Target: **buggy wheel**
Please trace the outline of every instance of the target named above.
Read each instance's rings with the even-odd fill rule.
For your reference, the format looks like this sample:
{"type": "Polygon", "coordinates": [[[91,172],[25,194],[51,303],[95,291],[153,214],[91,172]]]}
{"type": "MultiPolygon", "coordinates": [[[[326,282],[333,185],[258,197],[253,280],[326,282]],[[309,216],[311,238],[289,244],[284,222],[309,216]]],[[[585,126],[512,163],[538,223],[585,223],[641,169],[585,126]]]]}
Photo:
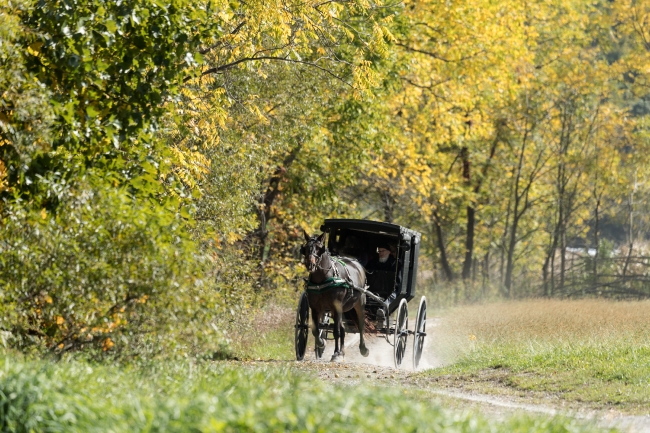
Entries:
{"type": "Polygon", "coordinates": [[[406,300],[402,299],[399,304],[395,321],[394,334],[394,357],[395,367],[399,369],[402,363],[406,349],[408,333],[408,308],[406,300]]]}
{"type": "Polygon", "coordinates": [[[427,304],[425,296],[422,296],[418,309],[416,317],[414,333],[413,352],[413,367],[416,371],[420,361],[424,344],[424,339],[426,335],[426,316],[427,304]]]}
{"type": "Polygon", "coordinates": [[[307,344],[309,328],[309,305],[306,293],[303,293],[300,298],[296,314],[295,329],[295,343],[296,359],[300,361],[304,359],[307,344]]]}

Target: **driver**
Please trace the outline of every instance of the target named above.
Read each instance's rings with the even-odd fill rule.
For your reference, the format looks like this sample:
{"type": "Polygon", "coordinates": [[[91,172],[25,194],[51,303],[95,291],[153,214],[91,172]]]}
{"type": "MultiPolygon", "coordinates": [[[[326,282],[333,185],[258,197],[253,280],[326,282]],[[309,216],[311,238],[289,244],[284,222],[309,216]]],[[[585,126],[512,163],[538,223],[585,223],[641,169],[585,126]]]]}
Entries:
{"type": "MultiPolygon", "coordinates": [[[[397,264],[397,260],[393,251],[396,251],[396,247],[384,242],[383,242],[378,245],[377,250],[378,257],[372,259],[365,268],[369,271],[396,271],[397,264]]],[[[398,283],[393,291],[384,302],[386,310],[389,306],[394,301],[401,286],[402,285],[398,283]]]]}
{"type": "Polygon", "coordinates": [[[366,269],[370,271],[380,270],[381,271],[394,271],[396,266],[396,260],[394,256],[391,252],[391,246],[387,243],[380,243],[377,249],[378,257],[374,258],[367,264],[366,269]]]}

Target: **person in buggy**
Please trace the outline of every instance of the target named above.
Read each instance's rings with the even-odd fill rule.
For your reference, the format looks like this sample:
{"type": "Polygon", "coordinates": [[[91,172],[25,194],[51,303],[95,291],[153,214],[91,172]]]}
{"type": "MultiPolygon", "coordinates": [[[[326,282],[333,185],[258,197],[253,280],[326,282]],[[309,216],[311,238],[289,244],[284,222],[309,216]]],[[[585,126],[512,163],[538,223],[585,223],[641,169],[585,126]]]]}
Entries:
{"type": "Polygon", "coordinates": [[[369,271],[373,271],[377,270],[384,271],[395,271],[396,267],[396,260],[395,256],[391,252],[391,246],[387,243],[380,243],[377,249],[377,254],[378,256],[369,261],[365,268],[369,271]]]}
{"type": "MultiPolygon", "coordinates": [[[[398,261],[396,257],[396,247],[393,246],[385,242],[381,242],[377,248],[377,254],[378,256],[369,261],[365,269],[370,272],[377,271],[391,271],[395,272],[397,269],[398,261]]],[[[401,276],[398,272],[398,280],[393,291],[384,302],[385,309],[388,310],[390,304],[396,299],[399,289],[401,286],[401,276]]],[[[383,312],[378,315],[383,316],[383,312]]]]}

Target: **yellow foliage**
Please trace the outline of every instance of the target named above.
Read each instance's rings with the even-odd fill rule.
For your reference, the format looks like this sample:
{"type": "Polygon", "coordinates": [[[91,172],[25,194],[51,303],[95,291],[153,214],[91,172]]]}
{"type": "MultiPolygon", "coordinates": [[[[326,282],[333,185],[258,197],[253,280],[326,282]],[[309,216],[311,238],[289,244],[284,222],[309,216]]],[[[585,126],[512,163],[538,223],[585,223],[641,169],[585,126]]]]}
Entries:
{"type": "Polygon", "coordinates": [[[114,342],[109,338],[105,338],[102,344],[102,347],[103,351],[107,351],[114,347],[114,342]]]}
{"type": "Polygon", "coordinates": [[[198,183],[209,173],[210,161],[201,153],[197,151],[185,148],[181,145],[172,147],[171,150],[176,158],[176,164],[173,171],[178,175],[180,179],[192,189],[196,188],[198,183]]]}

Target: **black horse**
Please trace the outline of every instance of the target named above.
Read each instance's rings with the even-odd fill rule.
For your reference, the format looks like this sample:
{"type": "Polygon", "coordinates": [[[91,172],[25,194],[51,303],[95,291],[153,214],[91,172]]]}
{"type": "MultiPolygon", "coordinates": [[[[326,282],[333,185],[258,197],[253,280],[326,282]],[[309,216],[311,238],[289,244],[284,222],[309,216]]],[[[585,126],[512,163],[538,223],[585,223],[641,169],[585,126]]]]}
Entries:
{"type": "Polygon", "coordinates": [[[309,281],[307,293],[309,305],[311,309],[313,324],[312,332],[316,341],[316,348],[322,350],[326,344],[319,336],[319,324],[325,312],[330,311],[334,321],[334,330],[335,350],[331,360],[335,361],[340,357],[344,357],[344,341],[345,333],[343,323],[343,313],[354,309],[357,315],[352,315],[360,336],[360,352],[364,357],[368,356],[369,352],[365,345],[364,334],[365,294],[351,288],[352,286],[363,288],[366,283],[366,274],[362,265],[355,260],[345,257],[332,257],[324,244],[325,234],[311,237],[304,231],[306,243],[301,251],[304,258],[304,262],[309,272],[309,281]],[[333,278],[345,280],[346,284],[328,284],[328,280],[333,278]]]}

